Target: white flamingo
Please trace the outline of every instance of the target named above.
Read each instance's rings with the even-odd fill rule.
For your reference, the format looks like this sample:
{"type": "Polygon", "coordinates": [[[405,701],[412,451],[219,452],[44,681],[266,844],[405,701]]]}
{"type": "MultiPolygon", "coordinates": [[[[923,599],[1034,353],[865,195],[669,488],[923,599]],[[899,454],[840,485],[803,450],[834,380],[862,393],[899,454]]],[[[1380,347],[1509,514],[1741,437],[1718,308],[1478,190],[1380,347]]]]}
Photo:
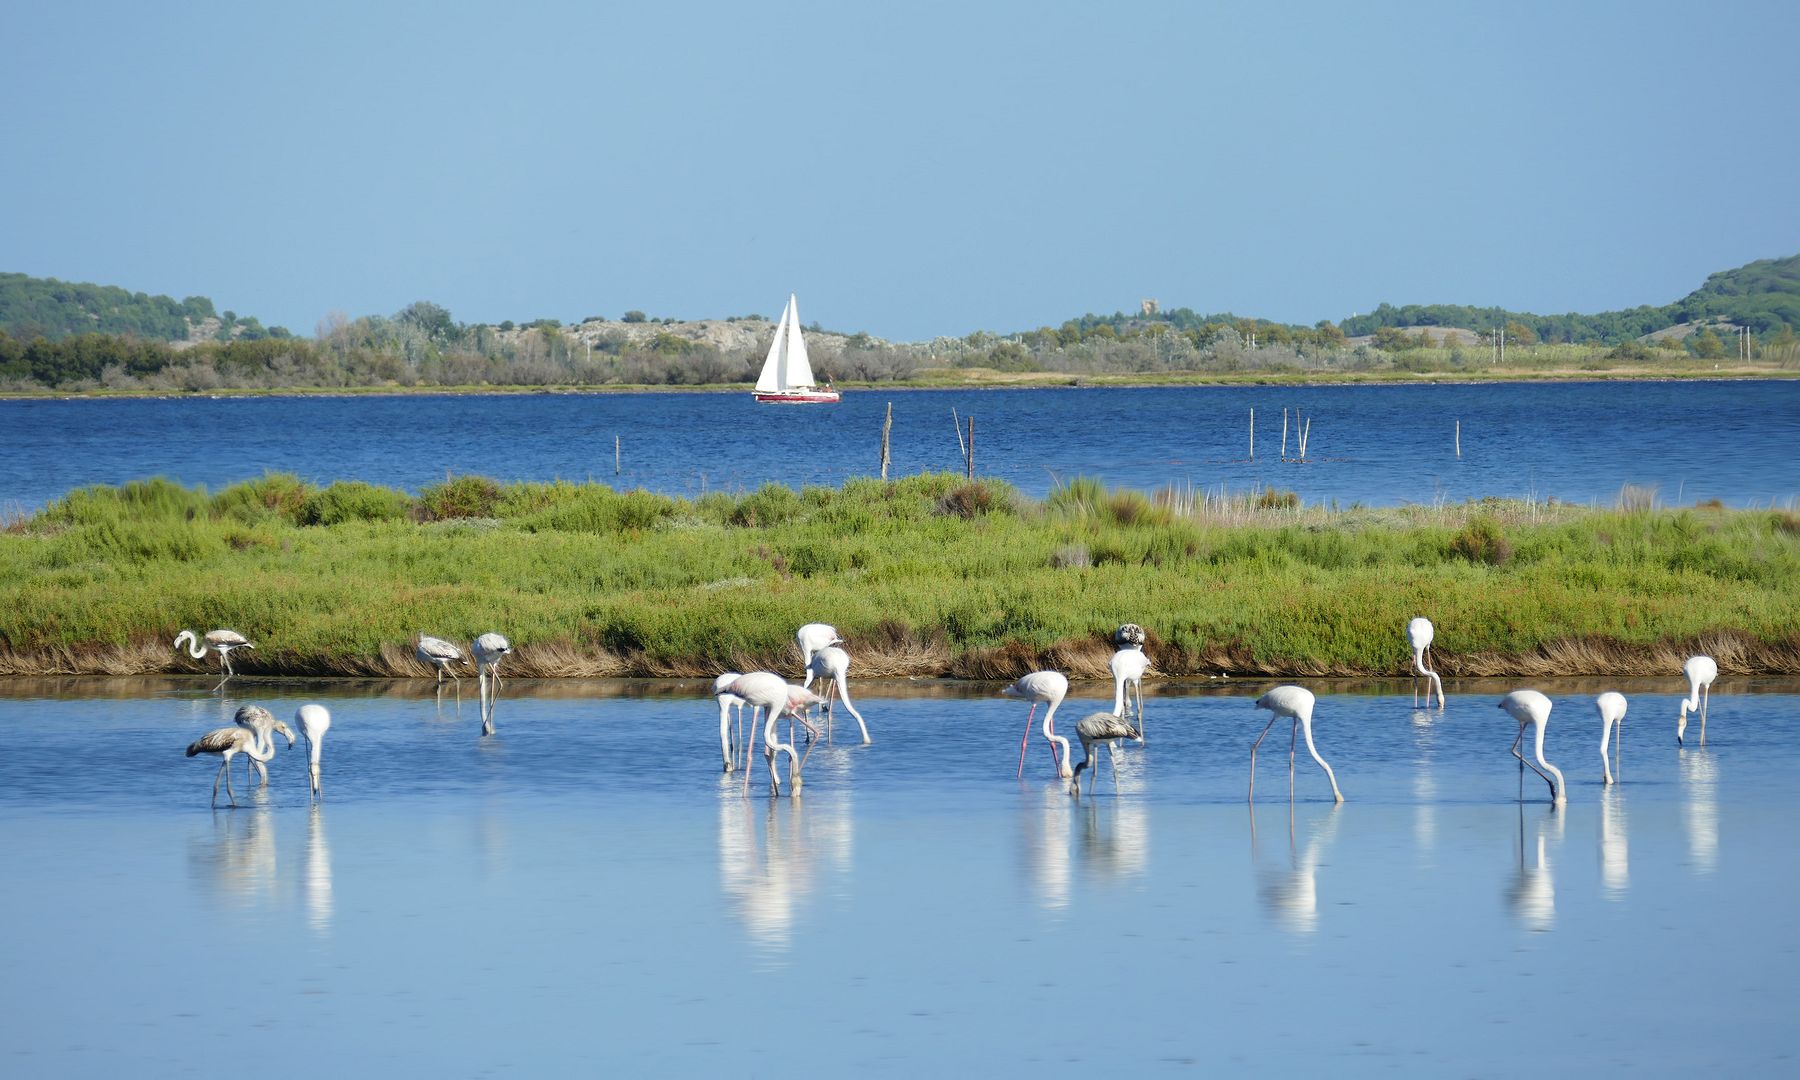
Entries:
{"type": "Polygon", "coordinates": [[[502,659],[512,651],[509,641],[499,633],[489,632],[479,636],[471,643],[471,650],[478,673],[478,684],[484,736],[491,735],[495,732],[493,721],[493,700],[497,695],[500,678],[499,665],[502,659]]]}
{"type": "Polygon", "coordinates": [[[1090,770],[1090,795],[1096,782],[1097,766],[1094,745],[1102,742],[1108,747],[1115,785],[1117,781],[1116,750],[1119,739],[1136,739],[1142,743],[1141,732],[1117,713],[1093,712],[1077,723],[1076,729],[1084,754],[1083,760],[1075,765],[1071,779],[1070,794],[1080,795],[1079,775],[1084,770],[1090,770]]]}
{"type": "Polygon", "coordinates": [[[174,647],[180,651],[186,643],[188,655],[195,659],[202,659],[209,648],[217,653],[220,659],[223,678],[218,686],[222,687],[234,673],[228,657],[231,651],[242,648],[254,650],[255,646],[242,635],[230,629],[216,629],[207,633],[202,641],[193,630],[182,630],[174,640],[174,647]]]}
{"type": "Polygon", "coordinates": [[[1710,700],[1710,687],[1718,673],[1717,663],[1707,655],[1696,655],[1688,658],[1683,665],[1683,671],[1689,686],[1689,695],[1681,702],[1677,733],[1678,745],[1683,745],[1688,713],[1698,711],[1701,724],[1700,745],[1704,745],[1707,706],[1710,700]]]}
{"type": "MultiPolygon", "coordinates": [[[[779,741],[779,720],[783,714],[792,715],[805,724],[810,732],[815,731],[802,712],[809,704],[822,703],[823,699],[809,690],[788,684],[781,676],[768,672],[754,672],[739,677],[727,689],[753,707],[765,710],[764,755],[768,763],[771,781],[771,795],[780,795],[780,783],[776,767],[780,752],[786,752],[789,757],[789,795],[797,794],[802,786],[801,760],[793,745],[779,741]]],[[[749,772],[746,768],[745,784],[748,789],[749,772]]],[[[754,725],[752,731],[752,750],[754,746],[754,725]]]]}
{"type": "Polygon", "coordinates": [[[285,735],[290,750],[294,743],[294,735],[266,709],[256,705],[246,705],[239,708],[234,715],[234,724],[253,732],[257,739],[258,746],[266,750],[266,757],[247,757],[246,778],[248,783],[252,768],[260,774],[262,787],[267,785],[266,761],[271,760],[275,752],[272,736],[277,729],[285,735]]]}
{"type": "Polygon", "coordinates": [[[831,625],[820,623],[811,623],[803,625],[796,633],[795,640],[802,653],[802,671],[810,667],[814,656],[820,650],[830,646],[843,644],[843,640],[831,625]]]}
{"type": "MultiPolygon", "coordinates": [[[[736,709],[738,737],[736,743],[742,745],[742,712],[746,703],[743,698],[732,692],[730,688],[743,674],[736,672],[726,672],[715,679],[712,690],[719,707],[720,736],[724,772],[729,773],[735,770],[731,721],[731,712],[736,709]]],[[[756,721],[753,712],[752,725],[756,721]]]]}
{"type": "Polygon", "coordinates": [[[1608,748],[1610,738],[1614,755],[1621,760],[1620,770],[1622,774],[1622,724],[1627,711],[1627,700],[1623,694],[1613,691],[1601,693],[1596,699],[1596,709],[1602,724],[1602,734],[1600,749],[1603,765],[1604,784],[1611,785],[1615,783],[1608,748]]]}
{"type": "Polygon", "coordinates": [[[1344,801],[1331,768],[1316,750],[1312,733],[1312,714],[1316,698],[1310,691],[1295,685],[1282,685],[1272,689],[1255,701],[1254,708],[1271,710],[1271,719],[1252,747],[1249,799],[1253,801],[1257,749],[1277,719],[1286,716],[1292,720],[1293,731],[1290,740],[1290,801],[1294,790],[1294,766],[1297,736],[1303,731],[1309,752],[1328,777],[1337,803],[1344,801]]]}
{"type": "Polygon", "coordinates": [[[1549,785],[1554,805],[1567,803],[1564,779],[1560,771],[1545,759],[1543,750],[1546,726],[1553,704],[1544,694],[1534,690],[1517,690],[1505,695],[1497,705],[1519,723],[1519,732],[1511,748],[1511,753],[1520,761],[1521,775],[1525,766],[1529,765],[1549,785]],[[1527,760],[1518,750],[1527,724],[1535,728],[1535,764],[1527,760]]]}
{"type": "Polygon", "coordinates": [[[1431,708],[1432,689],[1435,685],[1438,701],[1438,706],[1441,710],[1445,704],[1441,680],[1436,672],[1427,665],[1428,653],[1434,637],[1434,627],[1428,618],[1416,617],[1409,621],[1406,627],[1406,636],[1413,655],[1414,691],[1414,705],[1417,705],[1417,676],[1424,676],[1427,680],[1425,708],[1431,708]]]}
{"type": "Polygon", "coordinates": [[[451,669],[451,665],[468,663],[460,647],[454,643],[420,633],[414,654],[422,662],[435,667],[437,671],[437,681],[440,686],[445,673],[449,673],[454,681],[460,681],[457,673],[451,669]]]}
{"type": "Polygon", "coordinates": [[[216,795],[220,779],[224,779],[232,807],[236,806],[235,795],[230,782],[229,769],[232,758],[240,754],[265,762],[274,755],[272,745],[266,750],[259,744],[255,733],[247,728],[234,726],[213,730],[186,747],[186,756],[191,758],[203,753],[219,754],[222,760],[212,790],[212,806],[216,808],[216,795]]]}
{"type": "Polygon", "coordinates": [[[1050,744],[1060,779],[1073,777],[1069,740],[1054,733],[1053,719],[1056,710],[1066,696],[1068,689],[1068,679],[1056,671],[1037,671],[1026,675],[1001,691],[1003,696],[1027,700],[1032,703],[1022,737],[1018,772],[1017,776],[1022,779],[1022,769],[1033,717],[1038,704],[1049,704],[1042,729],[1045,738],[1050,744]]]}
{"type": "Polygon", "coordinates": [[[1151,661],[1142,650],[1145,639],[1143,628],[1135,624],[1124,624],[1115,632],[1114,641],[1118,647],[1109,664],[1115,683],[1114,716],[1129,717],[1130,698],[1135,697],[1135,738],[1141,743],[1143,739],[1143,709],[1142,678],[1151,668],[1151,661]]]}
{"type": "Polygon", "coordinates": [[[847,676],[850,658],[845,650],[836,646],[826,646],[815,653],[808,665],[806,676],[801,686],[809,688],[813,678],[817,677],[827,686],[824,697],[828,738],[830,731],[830,720],[833,708],[833,695],[841,699],[844,706],[856,720],[861,731],[863,744],[868,744],[872,741],[863,718],[852,702],[847,687],[847,676]]]}
{"type": "Polygon", "coordinates": [[[295,719],[307,743],[309,758],[309,777],[311,794],[315,799],[322,795],[320,768],[323,739],[331,724],[330,712],[322,705],[310,703],[301,706],[296,712],[295,719]]]}

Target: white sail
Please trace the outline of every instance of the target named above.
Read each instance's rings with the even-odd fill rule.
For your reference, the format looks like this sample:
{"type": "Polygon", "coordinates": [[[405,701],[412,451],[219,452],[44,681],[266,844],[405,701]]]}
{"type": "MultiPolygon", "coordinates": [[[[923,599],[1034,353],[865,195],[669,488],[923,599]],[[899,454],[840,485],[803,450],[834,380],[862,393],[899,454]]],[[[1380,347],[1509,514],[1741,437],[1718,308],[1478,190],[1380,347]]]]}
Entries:
{"type": "Polygon", "coordinates": [[[791,294],[788,306],[789,327],[786,337],[786,365],[782,375],[784,389],[812,389],[816,384],[797,313],[797,299],[791,294]]]}
{"type": "Polygon", "coordinates": [[[777,323],[775,334],[755,387],[756,391],[762,393],[778,392],[783,388],[788,320],[795,300],[791,296],[788,306],[783,309],[781,317],[777,323]]]}

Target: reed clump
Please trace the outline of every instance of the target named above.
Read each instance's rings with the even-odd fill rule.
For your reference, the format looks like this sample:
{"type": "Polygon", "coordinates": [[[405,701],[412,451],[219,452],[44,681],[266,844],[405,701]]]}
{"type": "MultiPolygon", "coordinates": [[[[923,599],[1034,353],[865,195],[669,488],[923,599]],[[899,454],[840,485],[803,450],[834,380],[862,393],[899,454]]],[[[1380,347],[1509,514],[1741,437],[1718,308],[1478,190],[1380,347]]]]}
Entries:
{"type": "Polygon", "coordinates": [[[461,639],[499,628],[519,646],[508,666],[519,675],[709,675],[725,669],[798,669],[791,633],[804,622],[829,620],[844,633],[863,674],[1004,678],[1047,665],[1081,676],[1104,676],[1110,631],[1127,620],[1151,627],[1156,668],[1164,673],[1299,676],[1401,674],[1408,660],[1400,628],[1417,613],[1438,624],[1438,664],[1448,675],[1671,674],[1690,651],[1709,651],[1726,671],[1800,673],[1800,517],[1785,511],[1581,507],[1504,501],[1337,511],[1266,493],[1167,488],[1145,496],[1079,477],[1035,501],[1000,482],[943,474],[683,499],[589,483],[509,484],[455,476],[416,495],[349,481],[320,487],[275,473],[215,492],[159,480],[81,489],[0,531],[0,674],[135,673],[208,669],[168,646],[178,629],[232,627],[259,644],[233,661],[245,673],[422,677],[409,643],[416,632],[461,639]]]}

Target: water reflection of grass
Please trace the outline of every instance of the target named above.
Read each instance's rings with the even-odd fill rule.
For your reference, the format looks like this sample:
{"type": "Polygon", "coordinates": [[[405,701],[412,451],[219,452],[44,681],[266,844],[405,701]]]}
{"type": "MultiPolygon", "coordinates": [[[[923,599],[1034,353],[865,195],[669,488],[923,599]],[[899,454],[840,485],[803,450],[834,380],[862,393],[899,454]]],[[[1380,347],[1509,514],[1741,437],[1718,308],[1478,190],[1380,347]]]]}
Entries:
{"type": "Polygon", "coordinates": [[[123,674],[196,669],[166,645],[180,627],[232,626],[259,643],[233,660],[241,672],[304,675],[422,675],[408,641],[419,630],[461,638],[501,628],[521,646],[507,667],[515,676],[692,676],[781,665],[799,624],[826,618],[849,637],[859,674],[1003,678],[1043,664],[1088,677],[1104,674],[1110,629],[1128,620],[1149,626],[1160,672],[1328,677],[1401,673],[1408,658],[1398,630],[1410,615],[1428,613],[1439,626],[1436,657],[1446,675],[1648,674],[1675,671],[1688,651],[1709,650],[1727,672],[1800,672],[1800,519],[1780,511],[1604,510],[1523,501],[1331,511],[1261,497],[1115,491],[1078,479],[1036,503],[1001,483],[932,475],[794,491],[780,487],[690,501],[571,483],[505,485],[459,477],[414,496],[349,482],[318,488],[277,475],[212,493],[159,481],[83,490],[0,532],[0,672],[123,674]]]}

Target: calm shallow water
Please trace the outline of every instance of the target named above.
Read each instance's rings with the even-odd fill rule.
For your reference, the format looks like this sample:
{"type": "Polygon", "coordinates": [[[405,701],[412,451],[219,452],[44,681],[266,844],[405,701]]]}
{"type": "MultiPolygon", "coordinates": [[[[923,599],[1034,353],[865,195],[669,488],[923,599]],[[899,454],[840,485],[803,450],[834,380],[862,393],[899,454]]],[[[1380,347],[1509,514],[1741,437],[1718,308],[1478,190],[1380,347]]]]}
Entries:
{"type": "Polygon", "coordinates": [[[1097,475],[1109,484],[1146,490],[1171,483],[1241,491],[1258,485],[1296,491],[1309,503],[1388,505],[1486,497],[1535,497],[1611,505],[1624,483],[1655,486],[1666,503],[1719,499],[1732,506],[1786,504],[1800,496],[1800,429],[1800,380],[1418,386],[1208,387],[850,392],[839,406],[806,410],[756,406],[742,393],[373,397],[246,399],[0,400],[0,503],[34,509],[78,486],[163,475],[216,487],[274,470],[321,482],[356,479],[415,490],[454,471],[506,480],[592,479],[683,496],[752,489],[766,482],[833,485],[878,472],[879,434],[886,404],[893,403],[892,475],[963,469],[950,411],[976,419],[976,469],[1040,496],[1058,479],[1097,475]],[[1280,462],[1282,409],[1312,418],[1308,463],[1280,462]],[[1257,460],[1248,462],[1248,410],[1257,412],[1257,460]],[[622,439],[622,472],[614,476],[614,436],[622,439]],[[1461,421],[1462,457],[1455,456],[1455,423],[1461,421]]]}
{"type": "MultiPolygon", "coordinates": [[[[235,681],[223,701],[193,679],[0,682],[0,1052],[13,1075],[318,1074],[380,1066],[457,1075],[648,1072],[838,1075],[851,1068],[914,1075],[920,1066],[1006,1075],[1244,1065],[1353,1074],[1514,1075],[1528,1068],[1792,1074],[1800,933],[1789,913],[1800,864],[1790,827],[1800,806],[1800,685],[1728,678],[1716,687],[1706,750],[1673,746],[1677,679],[1622,684],[1631,697],[1621,788],[1601,789],[1591,683],[1539,684],[1556,699],[1547,752],[1572,784],[1567,808],[1552,812],[1535,778],[1521,790],[1497,683],[1451,685],[1444,714],[1414,712],[1404,684],[1322,685],[1315,733],[1349,800],[1339,808],[1302,747],[1291,811],[1276,734],[1265,745],[1255,813],[1242,802],[1249,744],[1260,727],[1252,683],[1160,685],[1149,692],[1148,746],[1128,746],[1093,797],[1069,798],[1035,739],[1023,783],[1013,778],[1025,709],[986,686],[868,683],[858,697],[876,742],[815,749],[802,799],[774,799],[717,773],[716,711],[701,685],[508,681],[492,739],[482,740],[473,696],[436,702],[428,684],[235,681]],[[281,751],[268,788],[215,813],[205,805],[215,766],[180,749],[250,699],[287,718],[306,699],[331,706],[323,805],[309,808],[302,753],[281,751]]],[[[1062,712],[1064,732],[1111,688],[1085,684],[1062,712]]]]}

